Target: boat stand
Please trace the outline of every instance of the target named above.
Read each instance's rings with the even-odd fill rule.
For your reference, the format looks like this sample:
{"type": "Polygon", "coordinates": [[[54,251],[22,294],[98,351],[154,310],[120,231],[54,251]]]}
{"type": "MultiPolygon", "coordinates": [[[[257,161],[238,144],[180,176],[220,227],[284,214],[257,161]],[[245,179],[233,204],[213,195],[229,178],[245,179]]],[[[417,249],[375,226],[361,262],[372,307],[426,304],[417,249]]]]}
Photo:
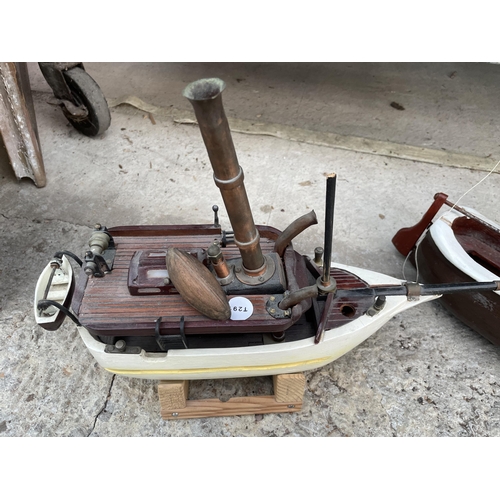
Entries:
{"type": "Polygon", "coordinates": [[[270,395],[230,398],[227,402],[216,398],[192,400],[188,400],[189,381],[159,381],[158,390],[162,418],[166,420],[223,416],[249,415],[253,414],[301,412],[305,386],[305,376],[301,373],[273,375],[274,394],[270,395]]]}

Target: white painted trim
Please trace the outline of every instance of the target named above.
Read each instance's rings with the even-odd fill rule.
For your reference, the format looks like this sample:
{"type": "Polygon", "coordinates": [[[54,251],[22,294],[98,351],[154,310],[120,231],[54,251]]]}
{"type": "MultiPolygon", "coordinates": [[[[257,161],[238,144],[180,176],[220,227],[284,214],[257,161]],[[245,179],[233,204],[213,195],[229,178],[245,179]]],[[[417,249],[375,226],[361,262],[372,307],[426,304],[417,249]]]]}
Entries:
{"type": "MultiPolygon", "coordinates": [[[[440,251],[447,260],[467,275],[474,281],[483,282],[500,280],[499,276],[486,269],[471,258],[462,247],[456,238],[451,226],[454,220],[464,215],[454,210],[452,210],[442,215],[436,222],[432,224],[429,230],[432,238],[440,251]]],[[[500,230],[500,226],[493,222],[488,220],[472,209],[466,208],[467,211],[479,217],[500,230]]],[[[500,291],[496,291],[497,294],[500,295],[500,291]]]]}

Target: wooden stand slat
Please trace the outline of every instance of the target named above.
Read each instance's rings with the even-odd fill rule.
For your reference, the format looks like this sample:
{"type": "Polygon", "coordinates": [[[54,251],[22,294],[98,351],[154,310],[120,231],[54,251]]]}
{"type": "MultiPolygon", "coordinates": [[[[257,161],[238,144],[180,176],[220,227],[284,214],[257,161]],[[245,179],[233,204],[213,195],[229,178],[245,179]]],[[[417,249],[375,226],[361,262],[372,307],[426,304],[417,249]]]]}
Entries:
{"type": "Polygon", "coordinates": [[[159,381],[158,389],[162,418],[168,420],[222,416],[228,416],[273,413],[296,412],[301,411],[305,386],[305,376],[301,373],[295,374],[277,375],[273,376],[274,395],[243,397],[235,397],[223,402],[216,398],[193,400],[188,400],[189,381],[159,381]]]}

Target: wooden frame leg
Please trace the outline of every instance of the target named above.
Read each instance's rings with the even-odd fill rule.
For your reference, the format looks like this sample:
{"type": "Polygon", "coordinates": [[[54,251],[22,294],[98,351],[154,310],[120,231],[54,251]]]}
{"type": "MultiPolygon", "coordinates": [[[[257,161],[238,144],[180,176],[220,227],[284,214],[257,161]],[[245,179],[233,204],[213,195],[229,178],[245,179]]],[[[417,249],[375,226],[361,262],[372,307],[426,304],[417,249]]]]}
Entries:
{"type": "Polygon", "coordinates": [[[189,386],[189,381],[185,380],[186,381],[161,381],[158,385],[158,391],[161,409],[167,412],[173,412],[178,409],[182,409],[186,407],[186,401],[188,396],[189,386]]]}

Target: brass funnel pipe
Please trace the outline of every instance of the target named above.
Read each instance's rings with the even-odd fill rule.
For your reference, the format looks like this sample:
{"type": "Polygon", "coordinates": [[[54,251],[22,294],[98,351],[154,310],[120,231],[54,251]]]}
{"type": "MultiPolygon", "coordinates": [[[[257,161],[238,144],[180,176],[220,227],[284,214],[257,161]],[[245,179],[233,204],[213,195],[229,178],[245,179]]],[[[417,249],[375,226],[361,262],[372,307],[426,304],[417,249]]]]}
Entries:
{"type": "Polygon", "coordinates": [[[225,83],[217,78],[209,78],[196,81],[190,84],[184,89],[183,94],[192,104],[214,173],[214,181],[219,188],[233,229],[235,242],[240,251],[243,266],[247,274],[254,276],[264,273],[266,267],[260,244],[260,236],[255,226],[244,184],[244,176],[243,171],[239,165],[227,119],[223,107],[221,94],[225,87],[225,83]]]}

